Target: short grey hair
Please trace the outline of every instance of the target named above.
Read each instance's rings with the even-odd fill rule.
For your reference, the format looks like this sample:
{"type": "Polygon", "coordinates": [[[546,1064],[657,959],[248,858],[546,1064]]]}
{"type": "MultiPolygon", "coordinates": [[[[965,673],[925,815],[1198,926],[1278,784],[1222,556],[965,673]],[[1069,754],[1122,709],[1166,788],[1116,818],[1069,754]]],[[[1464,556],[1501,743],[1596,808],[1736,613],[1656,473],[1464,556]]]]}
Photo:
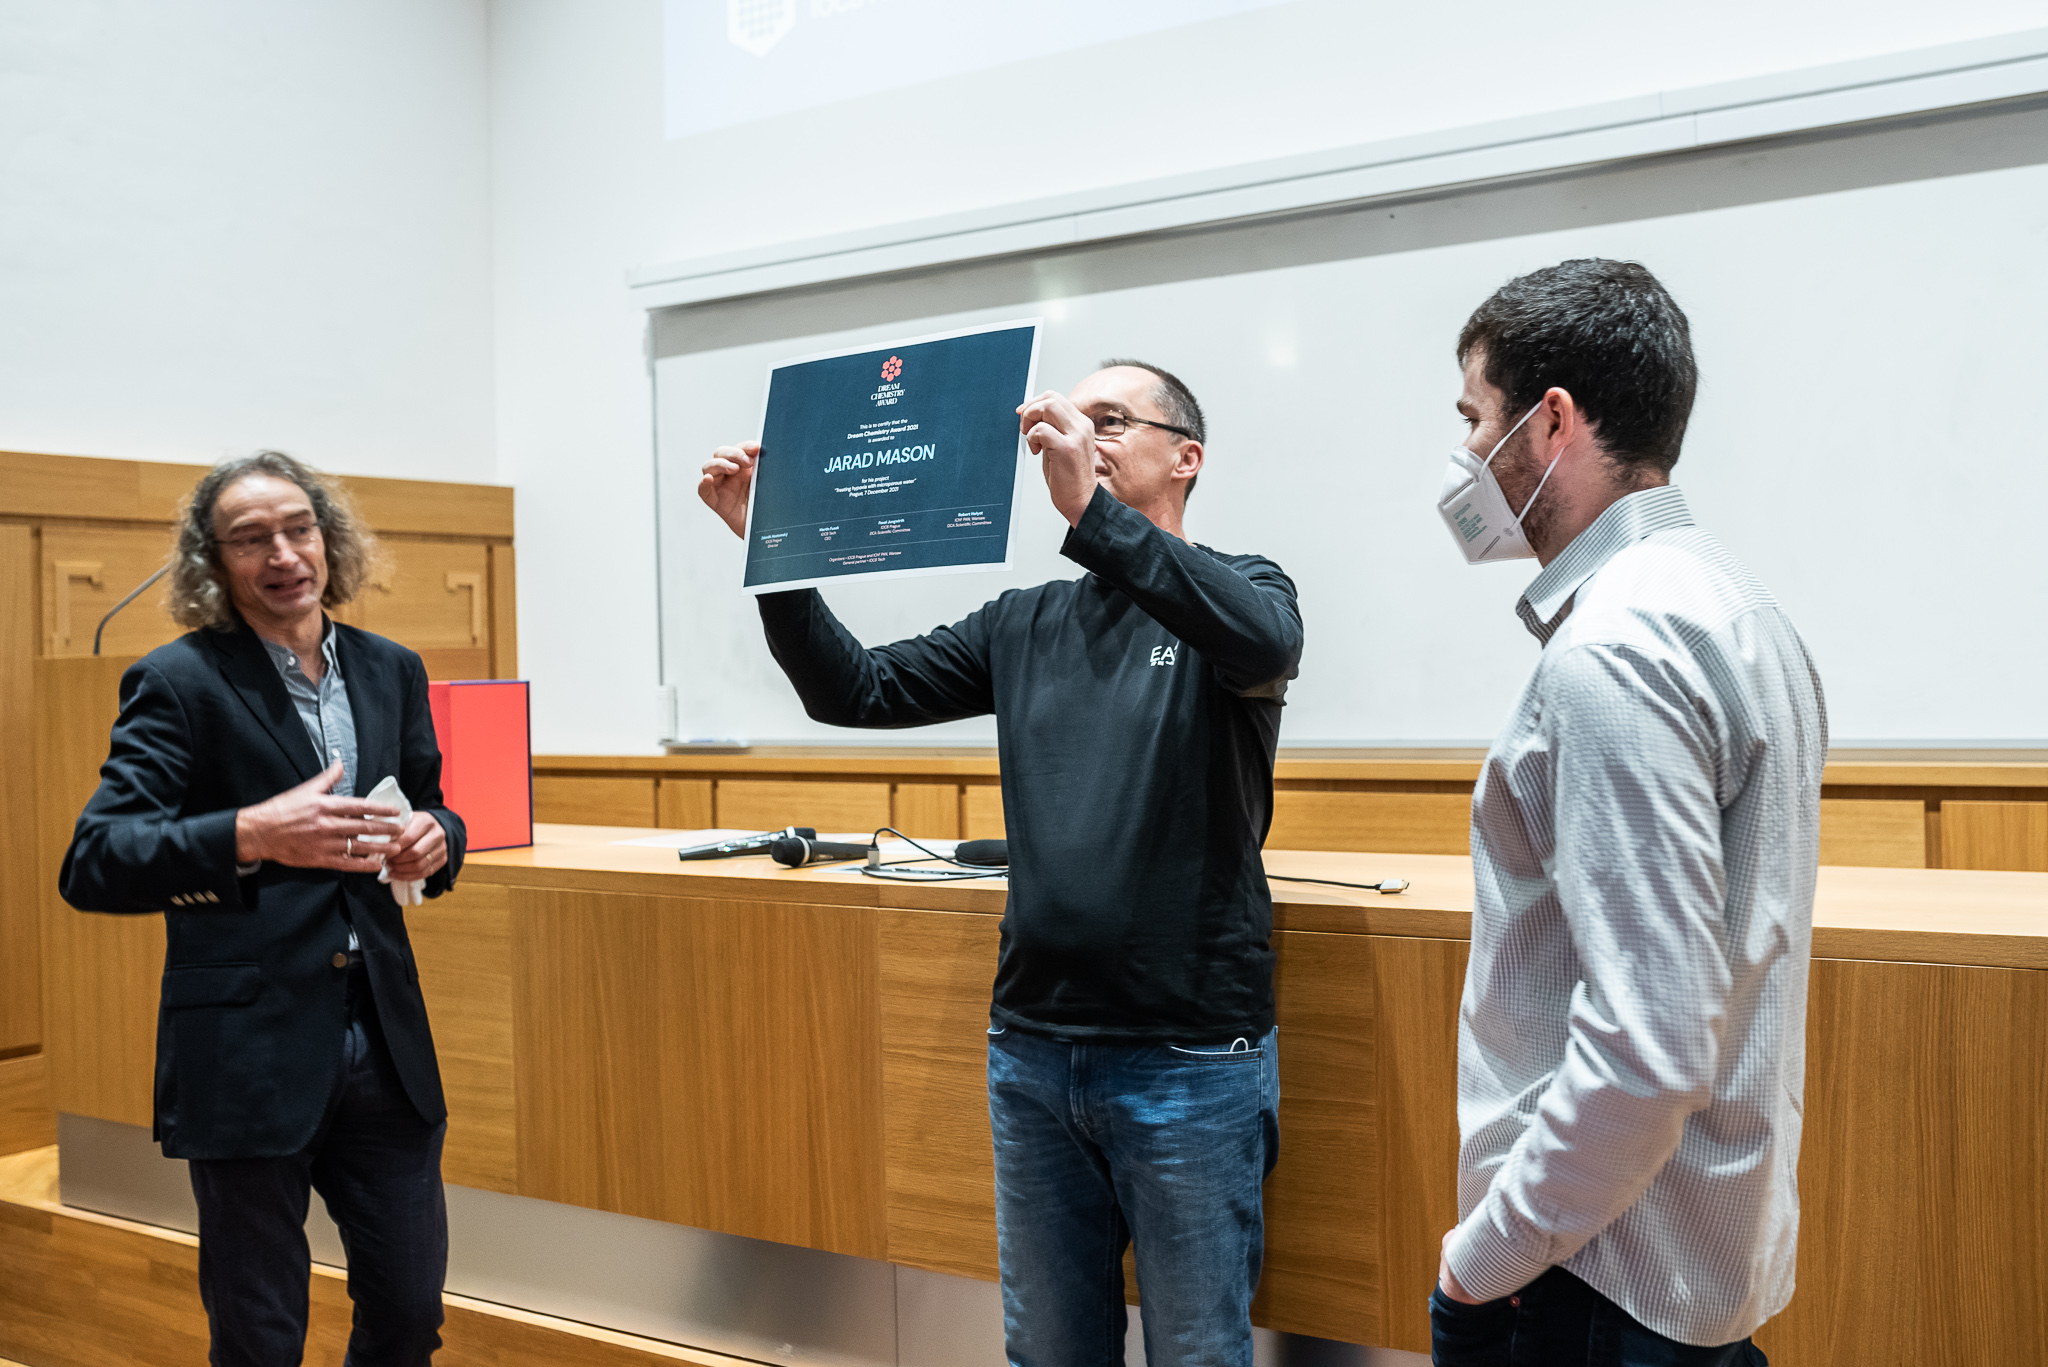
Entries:
{"type": "Polygon", "coordinates": [[[267,475],[290,482],[306,493],[321,532],[329,579],[320,601],[325,608],[349,603],[365,584],[375,559],[376,543],[345,493],[328,477],[283,452],[264,450],[220,461],[199,481],[180,508],[166,600],[170,614],[182,627],[232,631],[239,620],[224,582],[218,542],[214,534],[214,516],[220,494],[250,475],[267,475]]]}
{"type": "MultiPolygon", "coordinates": [[[[1159,381],[1152,396],[1174,426],[1186,429],[1197,443],[1207,447],[1205,415],[1190,388],[1176,375],[1146,361],[1129,358],[1109,358],[1100,362],[1099,369],[1126,367],[1140,369],[1151,373],[1159,381]]],[[[1188,481],[1184,490],[1184,503],[1191,495],[1199,476],[1188,481]]]]}

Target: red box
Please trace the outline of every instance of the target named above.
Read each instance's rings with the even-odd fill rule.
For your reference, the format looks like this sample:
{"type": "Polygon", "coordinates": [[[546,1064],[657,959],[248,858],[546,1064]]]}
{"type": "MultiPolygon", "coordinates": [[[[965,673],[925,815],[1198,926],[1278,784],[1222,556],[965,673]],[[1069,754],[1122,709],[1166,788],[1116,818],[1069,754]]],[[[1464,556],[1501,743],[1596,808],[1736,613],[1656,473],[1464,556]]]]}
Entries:
{"type": "Polygon", "coordinates": [[[445,805],[461,816],[467,829],[467,850],[474,851],[529,846],[533,843],[529,686],[525,680],[430,681],[428,701],[442,758],[441,782],[445,805]]]}

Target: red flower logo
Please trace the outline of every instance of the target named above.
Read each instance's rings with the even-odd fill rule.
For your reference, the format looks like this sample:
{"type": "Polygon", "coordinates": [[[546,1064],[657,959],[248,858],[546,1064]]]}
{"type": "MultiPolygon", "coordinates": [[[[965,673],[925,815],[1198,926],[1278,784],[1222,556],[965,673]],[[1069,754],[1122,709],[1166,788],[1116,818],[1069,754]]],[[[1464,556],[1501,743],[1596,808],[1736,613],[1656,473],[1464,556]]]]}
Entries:
{"type": "Polygon", "coordinates": [[[894,382],[902,372],[903,362],[899,357],[892,355],[885,363],[880,374],[884,380],[894,382]]]}

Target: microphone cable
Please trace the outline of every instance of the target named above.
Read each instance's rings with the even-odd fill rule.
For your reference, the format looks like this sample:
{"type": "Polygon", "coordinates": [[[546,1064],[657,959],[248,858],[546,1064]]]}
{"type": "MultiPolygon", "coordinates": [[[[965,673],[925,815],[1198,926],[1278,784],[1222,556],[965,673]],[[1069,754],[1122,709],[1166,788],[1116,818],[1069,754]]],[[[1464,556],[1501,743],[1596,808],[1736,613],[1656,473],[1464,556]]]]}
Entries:
{"type": "Polygon", "coordinates": [[[871,852],[868,863],[859,870],[863,875],[886,880],[913,883],[940,883],[1008,876],[1008,867],[994,868],[972,865],[953,857],[936,852],[893,827],[877,828],[871,839],[876,847],[882,834],[890,834],[924,853],[927,859],[907,859],[880,863],[877,853],[871,852]],[[899,866],[929,862],[935,860],[957,867],[946,869],[907,869],[899,866]]]}
{"type": "MultiPolygon", "coordinates": [[[[874,830],[869,862],[858,870],[865,876],[914,883],[938,883],[1008,876],[1008,866],[996,869],[973,865],[933,850],[895,828],[886,826],[874,830]],[[926,857],[880,862],[874,850],[883,834],[892,835],[921,852],[926,857]],[[936,861],[955,866],[947,869],[913,869],[902,866],[936,861]]],[[[1269,880],[1309,883],[1372,891],[1389,896],[1406,891],[1411,885],[1407,879],[1391,878],[1375,883],[1358,883],[1316,878],[1269,874],[1269,880]]]]}
{"type": "Polygon", "coordinates": [[[1318,884],[1379,892],[1383,895],[1393,895],[1404,891],[1412,885],[1406,879],[1390,878],[1377,883],[1357,883],[1326,879],[1281,875],[1268,872],[1266,876],[1269,881],[1286,881],[1318,884]]]}

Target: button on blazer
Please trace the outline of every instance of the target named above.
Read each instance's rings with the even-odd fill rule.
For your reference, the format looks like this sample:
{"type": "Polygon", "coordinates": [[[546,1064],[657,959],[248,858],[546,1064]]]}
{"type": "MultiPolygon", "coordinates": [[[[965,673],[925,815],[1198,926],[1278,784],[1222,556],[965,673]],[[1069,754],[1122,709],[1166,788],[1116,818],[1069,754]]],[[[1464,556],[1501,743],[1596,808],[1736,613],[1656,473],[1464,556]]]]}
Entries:
{"type": "MultiPolygon", "coordinates": [[[[169,1157],[220,1159],[284,1156],[307,1147],[321,1121],[342,1056],[350,926],[359,940],[379,1022],[407,1095],[425,1123],[439,1124],[446,1113],[432,1038],[402,909],[374,875],[264,863],[246,878],[237,872],[235,813],[317,776],[325,767],[260,639],[240,621],[232,631],[196,630],[149,653],[122,676],[120,713],[97,790],[79,818],[60,872],[60,895],[80,911],[165,915],[168,946],[160,996],[154,1093],[154,1132],[169,1157]]],[[[451,888],[463,862],[466,832],[461,818],[444,806],[425,670],[418,654],[376,634],[336,624],[338,659],[356,724],[358,786],[364,790],[394,774],[416,812],[430,812],[446,830],[449,862],[426,881],[425,896],[435,897],[451,888]]]]}

